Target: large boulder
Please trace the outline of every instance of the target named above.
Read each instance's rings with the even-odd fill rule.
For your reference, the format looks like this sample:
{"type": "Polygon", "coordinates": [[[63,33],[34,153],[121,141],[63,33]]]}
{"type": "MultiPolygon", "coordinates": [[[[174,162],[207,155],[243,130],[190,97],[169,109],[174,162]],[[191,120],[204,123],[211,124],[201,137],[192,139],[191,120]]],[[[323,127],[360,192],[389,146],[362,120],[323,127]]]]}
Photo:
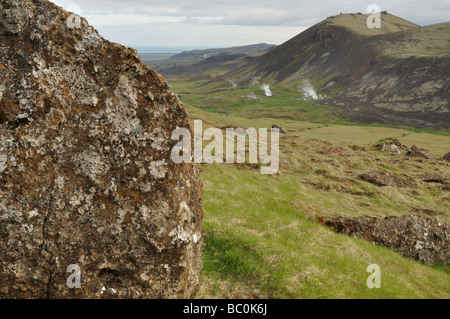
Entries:
{"type": "Polygon", "coordinates": [[[399,155],[400,154],[401,154],[402,145],[400,143],[396,142],[386,142],[384,143],[380,144],[382,145],[375,146],[375,148],[384,152],[386,152],[399,155]]]}
{"type": "Polygon", "coordinates": [[[46,0],[3,0],[0,5],[0,265],[0,298],[186,298],[191,296],[196,287],[201,266],[202,235],[201,230],[203,213],[199,169],[192,164],[174,164],[169,156],[176,141],[171,141],[171,132],[178,127],[190,128],[187,113],[164,79],[141,62],[135,50],[104,40],[85,19],[74,16],[46,0]]]}

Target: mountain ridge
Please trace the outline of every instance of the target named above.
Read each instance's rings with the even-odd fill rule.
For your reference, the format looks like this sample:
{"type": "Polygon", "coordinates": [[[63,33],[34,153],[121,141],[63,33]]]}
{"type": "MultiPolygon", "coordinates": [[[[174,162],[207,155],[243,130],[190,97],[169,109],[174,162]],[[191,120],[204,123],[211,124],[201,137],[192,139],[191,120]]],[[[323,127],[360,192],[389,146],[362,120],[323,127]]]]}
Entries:
{"type": "Polygon", "coordinates": [[[203,73],[213,69],[221,69],[231,70],[238,67],[267,52],[276,46],[264,43],[242,46],[236,46],[228,48],[219,48],[184,51],[174,55],[167,59],[156,61],[147,61],[148,65],[164,75],[190,75],[203,73]]]}
{"type": "Polygon", "coordinates": [[[342,108],[351,120],[359,122],[370,122],[374,120],[386,124],[405,124],[419,127],[450,128],[450,108],[450,87],[447,79],[450,72],[450,22],[422,27],[387,13],[381,13],[381,29],[369,29],[365,23],[367,15],[359,14],[347,14],[331,17],[311,27],[261,56],[240,67],[229,72],[215,81],[229,79],[244,85],[256,79],[271,84],[299,83],[306,79],[310,80],[317,90],[328,96],[325,103],[342,108]]]}

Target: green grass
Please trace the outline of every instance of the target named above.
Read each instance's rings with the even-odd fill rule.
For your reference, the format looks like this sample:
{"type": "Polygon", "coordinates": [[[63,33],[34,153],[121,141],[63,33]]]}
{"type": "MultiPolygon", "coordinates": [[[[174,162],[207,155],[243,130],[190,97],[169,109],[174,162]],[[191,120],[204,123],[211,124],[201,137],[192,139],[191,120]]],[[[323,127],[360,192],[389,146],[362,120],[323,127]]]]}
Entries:
{"type": "MultiPolygon", "coordinates": [[[[307,209],[337,210],[343,206],[332,199],[325,201],[316,201],[325,198],[326,194],[318,194],[301,186],[297,177],[292,175],[262,176],[258,171],[242,170],[226,165],[217,165],[205,168],[202,177],[204,184],[204,202],[205,214],[204,223],[205,243],[202,276],[201,287],[197,297],[228,297],[236,286],[242,294],[235,297],[285,298],[450,298],[450,277],[447,266],[430,267],[405,258],[387,248],[375,246],[365,241],[334,233],[308,217],[307,209]],[[381,267],[382,289],[369,289],[365,283],[370,274],[365,271],[373,262],[381,267]],[[212,282],[228,282],[227,286],[206,284],[212,282]]],[[[361,212],[343,210],[343,214],[357,215],[361,212]]]]}
{"type": "MultiPolygon", "coordinates": [[[[437,217],[450,221],[448,193],[430,189],[430,185],[419,185],[413,189],[387,187],[382,188],[357,180],[358,174],[366,171],[387,168],[398,174],[407,172],[411,177],[434,168],[436,161],[421,162],[416,159],[397,158],[378,151],[353,151],[349,148],[350,155],[332,158],[320,152],[334,146],[346,148],[344,143],[333,144],[304,137],[281,139],[281,157],[290,161],[290,167],[276,175],[261,175],[259,170],[238,168],[228,164],[203,167],[204,232],[205,246],[203,253],[203,268],[197,298],[450,298],[450,277],[448,265],[427,266],[406,258],[387,248],[375,246],[368,242],[336,233],[320,225],[315,219],[319,216],[356,216],[367,215],[379,217],[412,213],[412,208],[425,208],[438,213],[437,217]],[[369,274],[365,270],[373,262],[381,267],[382,289],[369,289],[365,283],[369,274]],[[315,172],[319,169],[329,172],[325,177],[315,172]],[[346,186],[348,179],[356,182],[346,186]]],[[[444,165],[442,173],[449,174],[450,169],[444,165]]]]}
{"type": "Polygon", "coordinates": [[[332,107],[325,105],[314,105],[314,101],[302,101],[302,94],[296,91],[296,87],[291,84],[271,86],[273,97],[266,97],[260,85],[250,85],[233,89],[228,83],[218,84],[208,84],[208,80],[202,79],[193,82],[190,77],[170,77],[170,81],[172,90],[181,94],[181,99],[191,115],[216,123],[229,123],[230,125],[255,126],[267,127],[275,122],[287,129],[297,130],[305,127],[300,135],[333,141],[367,145],[386,138],[396,138],[409,147],[415,144],[419,147],[428,149],[437,156],[442,156],[448,152],[450,130],[443,130],[422,129],[401,125],[396,126],[374,123],[366,124],[349,122],[345,114],[332,107]],[[255,94],[259,99],[248,99],[250,93],[255,94]]]}

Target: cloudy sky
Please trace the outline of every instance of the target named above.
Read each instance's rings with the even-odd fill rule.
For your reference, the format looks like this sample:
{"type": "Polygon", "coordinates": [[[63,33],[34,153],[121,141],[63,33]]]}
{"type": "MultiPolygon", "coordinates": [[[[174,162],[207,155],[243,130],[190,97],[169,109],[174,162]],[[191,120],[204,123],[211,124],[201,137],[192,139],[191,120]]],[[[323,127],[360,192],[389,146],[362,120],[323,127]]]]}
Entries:
{"type": "Polygon", "coordinates": [[[348,0],[335,1],[330,0],[212,0],[103,0],[53,0],[57,5],[83,16],[107,39],[132,47],[173,48],[179,49],[225,47],[260,43],[281,44],[307,28],[329,16],[341,13],[367,13],[366,8],[373,3],[378,5],[383,10],[420,25],[425,25],[450,21],[450,0],[392,0],[388,1],[370,0],[366,1],[348,0]]]}

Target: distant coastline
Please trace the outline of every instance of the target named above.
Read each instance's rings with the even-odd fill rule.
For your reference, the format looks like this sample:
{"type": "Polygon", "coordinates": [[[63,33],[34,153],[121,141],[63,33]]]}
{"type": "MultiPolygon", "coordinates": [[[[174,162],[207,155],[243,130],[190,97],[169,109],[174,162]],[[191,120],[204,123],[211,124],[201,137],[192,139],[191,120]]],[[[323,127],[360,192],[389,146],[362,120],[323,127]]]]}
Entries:
{"type": "Polygon", "coordinates": [[[206,49],[208,48],[196,47],[178,47],[180,48],[174,47],[132,47],[135,49],[140,53],[163,54],[161,53],[168,54],[177,54],[186,51],[197,50],[206,49]]]}
{"type": "Polygon", "coordinates": [[[138,53],[141,54],[177,54],[183,52],[183,50],[179,50],[163,49],[149,49],[139,50],[138,48],[138,53]]]}

